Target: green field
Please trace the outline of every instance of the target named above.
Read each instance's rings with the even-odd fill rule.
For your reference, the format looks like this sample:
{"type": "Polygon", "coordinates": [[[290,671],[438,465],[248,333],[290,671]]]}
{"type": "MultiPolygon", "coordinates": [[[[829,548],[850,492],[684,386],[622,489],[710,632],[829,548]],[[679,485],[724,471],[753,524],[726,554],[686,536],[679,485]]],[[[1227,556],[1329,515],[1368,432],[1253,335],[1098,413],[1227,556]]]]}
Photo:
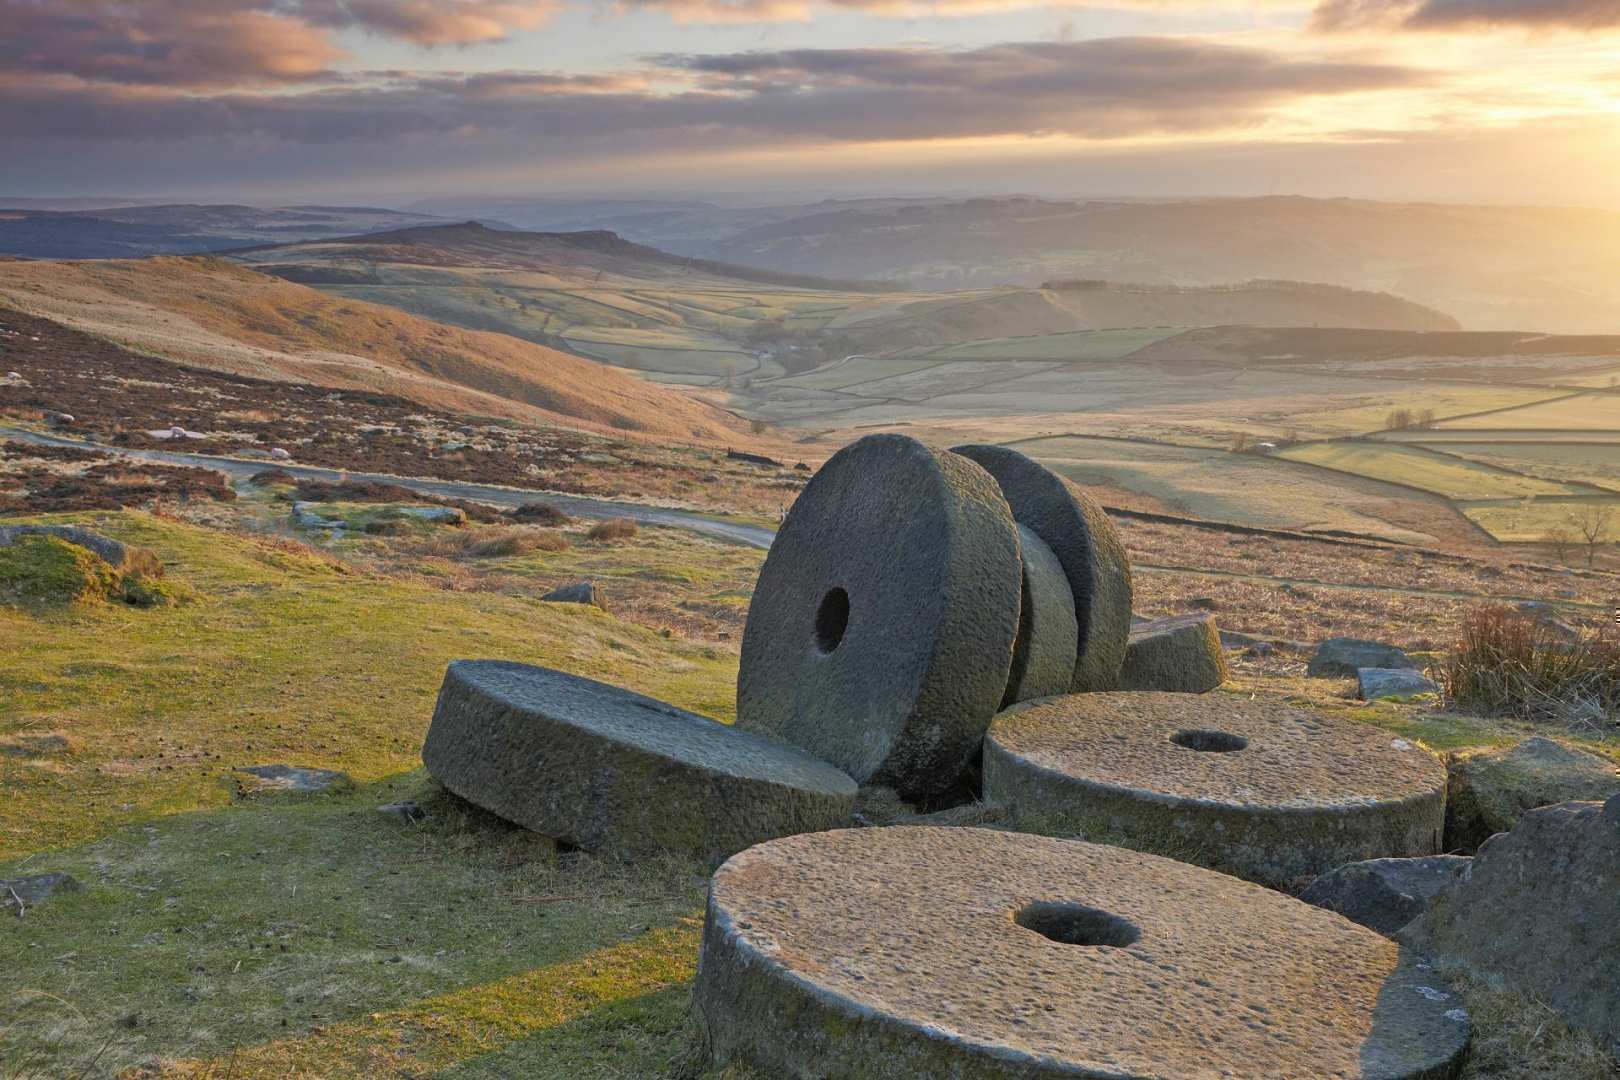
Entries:
{"type": "Polygon", "coordinates": [[[993,339],[970,342],[933,349],[919,355],[941,360],[1026,359],[1059,361],[1110,360],[1122,358],[1144,347],[1182,332],[1182,328],[1134,328],[1127,329],[1088,330],[1065,333],[993,339]]]}
{"type": "Polygon", "coordinates": [[[1506,470],[1462,460],[1407,445],[1384,443],[1342,442],[1318,442],[1299,445],[1280,451],[1274,456],[1415,487],[1453,499],[1469,499],[1569,493],[1573,490],[1567,484],[1520,475],[1506,470]]]}
{"type": "Polygon", "coordinates": [[[1620,394],[1602,394],[1584,395],[1492,413],[1486,416],[1461,418],[1438,423],[1438,428],[1445,430],[1455,430],[1481,428],[1502,429],[1532,429],[1548,431],[1620,431],[1620,394]]]}
{"type": "Polygon", "coordinates": [[[1303,530],[1342,530],[1411,543],[1431,543],[1434,538],[1374,516],[1383,500],[1402,497],[1398,492],[1354,491],[1341,480],[1311,468],[1269,457],[1113,440],[1064,436],[1021,441],[1013,447],[1081,484],[1100,482],[1152,496],[1178,511],[1200,518],[1257,526],[1303,530]]]}
{"type": "Polygon", "coordinates": [[[1560,530],[1572,535],[1579,534],[1573,519],[1584,510],[1595,506],[1611,508],[1613,512],[1603,534],[1603,542],[1620,542],[1620,495],[1611,500],[1530,499],[1507,502],[1491,502],[1461,505],[1461,509],[1465,516],[1499,541],[1513,543],[1535,543],[1544,541],[1553,533],[1560,530]]]}
{"type": "Polygon", "coordinates": [[[1554,480],[1620,488],[1620,443],[1479,442],[1447,441],[1433,443],[1438,450],[1488,464],[1554,480]]]}

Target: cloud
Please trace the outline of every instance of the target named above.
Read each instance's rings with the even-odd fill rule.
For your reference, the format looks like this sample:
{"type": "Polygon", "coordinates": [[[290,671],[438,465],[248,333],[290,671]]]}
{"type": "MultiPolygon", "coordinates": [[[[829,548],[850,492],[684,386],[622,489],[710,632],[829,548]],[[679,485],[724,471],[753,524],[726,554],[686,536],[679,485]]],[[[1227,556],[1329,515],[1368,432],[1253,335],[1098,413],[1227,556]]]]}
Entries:
{"type": "Polygon", "coordinates": [[[218,4],[202,0],[155,0],[134,4],[105,0],[0,0],[0,72],[65,74],[88,80],[133,84],[159,84],[200,87],[303,81],[319,75],[341,56],[324,31],[261,6],[218,4]]]}
{"type": "Polygon", "coordinates": [[[35,81],[0,82],[0,137],[122,139],[273,139],[289,143],[368,142],[451,136],[466,142],[520,138],[574,140],[623,149],[648,138],[684,140],[689,145],[775,145],[1057,134],[1108,139],[1149,133],[1210,131],[1259,125],[1271,110],[1304,97],[1417,86],[1432,78],[1419,69],[1371,63],[1299,58],[1262,49],[1171,38],[1117,38],[1074,42],[1010,43],[975,49],[817,49],[650,57],[643,71],[575,76],[528,72],[418,77],[405,73],[376,73],[308,92],[193,94],[138,87],[42,85],[35,81]]]}
{"type": "Polygon", "coordinates": [[[808,21],[819,11],[853,11],[880,17],[913,18],[966,16],[1040,8],[1136,8],[1161,11],[1178,7],[1206,12],[1224,7],[1251,11],[1258,7],[1272,7],[1282,10],[1297,10],[1303,5],[1294,0],[1200,0],[1005,0],[617,0],[618,7],[662,10],[681,23],[743,24],[797,20],[808,21]]]}
{"type": "Polygon", "coordinates": [[[502,40],[514,32],[539,27],[555,12],[557,5],[549,0],[291,0],[282,6],[291,7],[313,22],[334,27],[358,27],[384,36],[427,46],[476,44],[502,40]]]}
{"type": "Polygon", "coordinates": [[[555,9],[551,0],[134,0],[0,0],[0,72],[27,72],[130,85],[165,85],[198,89],[306,82],[325,76],[344,53],[332,40],[334,30],[355,29],[424,46],[473,44],[494,41],[541,24],[555,9]]]}
{"type": "Polygon", "coordinates": [[[1620,0],[1323,0],[1313,12],[1312,27],[1328,31],[1367,27],[1396,26],[1416,30],[1445,30],[1470,26],[1514,26],[1535,29],[1556,29],[1591,31],[1620,28],[1620,0]]]}

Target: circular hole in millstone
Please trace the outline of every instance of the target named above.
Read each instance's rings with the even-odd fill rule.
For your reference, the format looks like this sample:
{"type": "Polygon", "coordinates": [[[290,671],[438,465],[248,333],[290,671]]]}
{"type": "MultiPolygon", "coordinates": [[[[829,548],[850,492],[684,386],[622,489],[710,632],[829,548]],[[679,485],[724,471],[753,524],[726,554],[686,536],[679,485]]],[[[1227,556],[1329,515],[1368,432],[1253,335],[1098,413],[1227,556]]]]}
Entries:
{"type": "Polygon", "coordinates": [[[1179,746],[1197,751],[1222,753],[1239,751],[1248,747],[1248,740],[1244,737],[1220,731],[1206,730],[1181,730],[1170,736],[1170,741],[1179,746]]]}
{"type": "Polygon", "coordinates": [[[850,606],[848,593],[841,587],[835,587],[825,594],[818,608],[815,623],[815,634],[818,647],[822,653],[829,654],[838,648],[847,630],[850,606]]]}
{"type": "Polygon", "coordinates": [[[1127,947],[1140,939],[1141,933],[1138,927],[1122,917],[1078,903],[1037,901],[1028,904],[1016,912],[1013,917],[1015,923],[1058,943],[1092,947],[1127,947]]]}

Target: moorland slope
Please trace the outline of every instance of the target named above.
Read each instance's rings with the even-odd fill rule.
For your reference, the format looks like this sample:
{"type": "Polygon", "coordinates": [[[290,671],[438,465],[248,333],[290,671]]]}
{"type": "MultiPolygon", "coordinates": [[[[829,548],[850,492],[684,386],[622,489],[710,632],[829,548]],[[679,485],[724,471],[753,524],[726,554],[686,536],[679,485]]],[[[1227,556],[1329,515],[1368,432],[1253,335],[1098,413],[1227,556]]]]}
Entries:
{"type": "Polygon", "coordinates": [[[503,335],[447,326],[392,308],[334,296],[209,257],[162,257],[135,261],[55,262],[16,261],[0,264],[0,306],[12,307],[140,350],[202,368],[258,378],[373,391],[452,411],[686,442],[739,442],[735,421],[724,412],[585,359],[503,335]]]}

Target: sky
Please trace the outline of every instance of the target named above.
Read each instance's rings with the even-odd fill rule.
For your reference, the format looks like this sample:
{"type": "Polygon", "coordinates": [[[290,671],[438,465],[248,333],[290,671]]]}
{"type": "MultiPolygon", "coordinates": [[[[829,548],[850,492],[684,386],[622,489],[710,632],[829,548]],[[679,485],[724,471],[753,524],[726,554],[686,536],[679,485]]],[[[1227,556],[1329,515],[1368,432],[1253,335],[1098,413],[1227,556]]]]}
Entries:
{"type": "Polygon", "coordinates": [[[1038,4],[1014,0],[0,0],[0,195],[39,197],[105,196],[398,205],[429,195],[740,195],[1014,192],[1059,196],[1294,195],[1620,207],[1620,0],[1067,0],[1038,4]]]}

